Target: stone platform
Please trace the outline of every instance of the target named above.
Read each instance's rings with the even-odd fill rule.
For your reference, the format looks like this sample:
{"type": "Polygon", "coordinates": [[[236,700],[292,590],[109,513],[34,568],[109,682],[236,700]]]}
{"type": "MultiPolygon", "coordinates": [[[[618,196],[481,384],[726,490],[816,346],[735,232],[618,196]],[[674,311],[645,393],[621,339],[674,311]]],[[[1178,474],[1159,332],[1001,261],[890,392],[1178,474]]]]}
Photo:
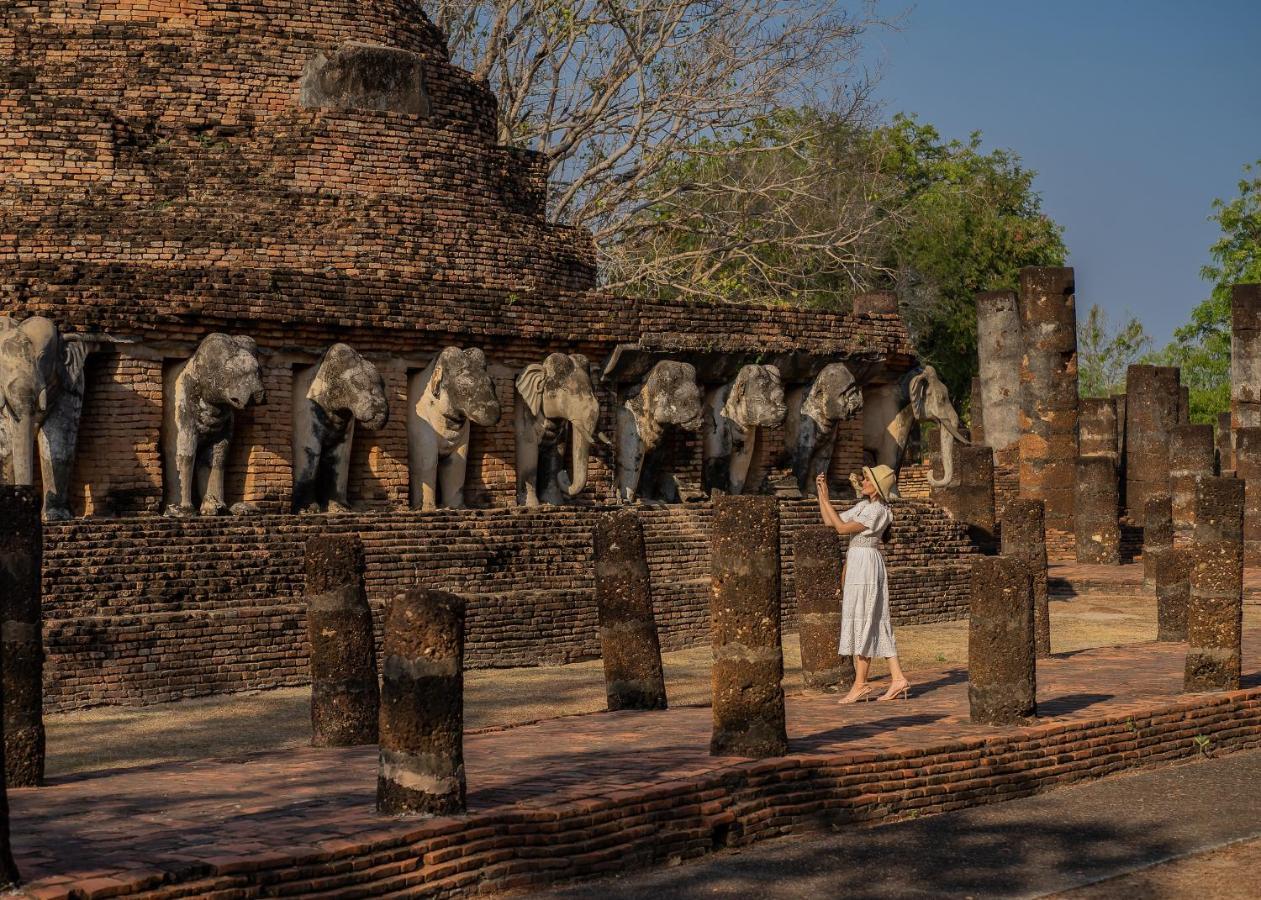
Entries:
{"type": "Polygon", "coordinates": [[[1180,695],[1184,646],[1150,643],[1065,654],[1039,662],[1040,721],[1019,729],[973,726],[967,719],[966,672],[958,668],[916,672],[910,701],[839,706],[829,694],[789,697],[790,756],[758,762],[707,756],[711,710],[695,706],[648,713],[602,713],[471,733],[466,737],[470,814],[425,820],[385,820],[374,815],[375,748],[307,749],[66,777],[43,788],[10,791],[15,848],[31,897],[190,896],[222,898],[293,895],[348,896],[449,896],[533,886],[637,866],[668,863],[782,834],[958,808],[1023,795],[1079,780],[1261,745],[1261,627],[1245,632],[1245,689],[1227,694],[1180,695]]]}

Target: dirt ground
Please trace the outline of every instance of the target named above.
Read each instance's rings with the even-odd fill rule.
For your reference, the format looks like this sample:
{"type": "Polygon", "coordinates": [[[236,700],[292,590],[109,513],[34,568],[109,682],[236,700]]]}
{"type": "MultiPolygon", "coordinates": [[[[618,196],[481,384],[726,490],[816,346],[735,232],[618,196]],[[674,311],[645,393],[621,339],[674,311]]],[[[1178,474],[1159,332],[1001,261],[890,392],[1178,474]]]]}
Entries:
{"type": "MultiPolygon", "coordinates": [[[[309,688],[294,688],[223,696],[138,708],[106,708],[47,716],[48,774],[54,776],[168,761],[225,756],[305,744],[309,739],[309,688]]],[[[564,666],[470,671],[465,675],[466,727],[472,729],[517,724],[547,718],[599,711],[604,708],[602,663],[598,660],[564,666]]],[[[1154,599],[1098,596],[1051,602],[1053,652],[1154,640],[1155,633],[1154,599]]],[[[913,683],[915,670],[967,662],[967,625],[966,621],[898,627],[895,631],[901,659],[913,683]]],[[[703,647],[663,655],[669,700],[674,706],[709,703],[711,649],[703,647]]],[[[796,634],[785,635],[785,689],[791,693],[801,690],[799,645],[796,634]]],[[[1261,607],[1245,606],[1246,618],[1261,621],[1261,607]]],[[[882,661],[872,665],[878,675],[888,672],[882,661]]]]}

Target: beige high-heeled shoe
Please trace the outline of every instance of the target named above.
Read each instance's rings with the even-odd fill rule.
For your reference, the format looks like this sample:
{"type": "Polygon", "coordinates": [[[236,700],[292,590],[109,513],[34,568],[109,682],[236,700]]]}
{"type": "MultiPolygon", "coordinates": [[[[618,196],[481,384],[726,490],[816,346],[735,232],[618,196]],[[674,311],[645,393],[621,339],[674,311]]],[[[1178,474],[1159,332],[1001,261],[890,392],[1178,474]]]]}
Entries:
{"type": "Polygon", "coordinates": [[[877,702],[899,699],[909,699],[909,682],[903,682],[901,687],[895,688],[892,684],[883,696],[877,698],[877,702]]]}
{"type": "Polygon", "coordinates": [[[875,699],[873,698],[868,698],[868,694],[873,690],[873,686],[869,684],[859,690],[857,694],[849,695],[841,698],[838,703],[842,705],[846,705],[859,702],[865,699],[875,699]]]}

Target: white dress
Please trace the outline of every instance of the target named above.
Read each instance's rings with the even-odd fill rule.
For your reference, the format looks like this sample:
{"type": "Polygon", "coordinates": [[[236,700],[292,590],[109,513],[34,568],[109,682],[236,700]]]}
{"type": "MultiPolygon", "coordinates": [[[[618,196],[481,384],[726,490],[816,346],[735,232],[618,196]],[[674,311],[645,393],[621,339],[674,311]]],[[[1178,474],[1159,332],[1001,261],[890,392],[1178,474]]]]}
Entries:
{"type": "Polygon", "coordinates": [[[881,536],[893,520],[889,506],[879,502],[864,499],[840,516],[842,521],[861,523],[866,527],[861,533],[851,536],[847,552],[843,591],[841,635],[838,654],[885,658],[897,655],[891,624],[887,570],[880,548],[881,536]]]}

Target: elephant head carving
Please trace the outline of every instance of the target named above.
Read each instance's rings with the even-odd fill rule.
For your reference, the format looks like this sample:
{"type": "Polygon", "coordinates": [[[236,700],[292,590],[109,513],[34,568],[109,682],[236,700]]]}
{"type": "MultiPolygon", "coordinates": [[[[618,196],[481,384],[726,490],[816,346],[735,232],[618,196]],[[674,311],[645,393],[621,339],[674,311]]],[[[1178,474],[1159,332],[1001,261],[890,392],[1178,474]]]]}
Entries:
{"type": "Polygon", "coordinates": [[[704,487],[708,490],[720,489],[737,495],[743,491],[748,481],[760,429],[777,427],[783,423],[787,412],[782,378],[779,369],[773,365],[751,364],[742,367],[733,381],[710,392],[706,402],[704,487]]]}
{"type": "Polygon", "coordinates": [[[251,337],[213,333],[204,338],[193,355],[174,375],[173,401],[164,405],[164,452],[168,516],[188,516],[198,509],[202,515],[217,515],[228,509],[224,494],[224,479],[227,454],[234,427],[234,414],[252,403],[263,404],[265,397],[257,345],[251,337]],[[197,492],[201,494],[199,507],[194,506],[197,492]]]}
{"type": "Polygon", "coordinates": [[[666,470],[668,461],[662,457],[663,441],[669,427],[693,432],[699,430],[702,420],[702,399],[695,368],[690,364],[676,361],[662,361],[655,364],[644,380],[622,395],[618,405],[617,490],[619,499],[628,502],[638,498],[650,500],[673,501],[678,499],[677,480],[666,470]]]}
{"type": "Polygon", "coordinates": [[[487,370],[487,360],[482,350],[447,347],[414,380],[409,397],[409,448],[411,479],[411,502],[414,507],[429,510],[442,506],[453,508],[463,508],[469,437],[472,423],[485,427],[498,423],[501,411],[494,384],[487,370]]]}
{"type": "Polygon", "coordinates": [[[385,426],[390,415],[383,378],[377,369],[350,346],[339,342],[326,351],[311,378],[310,385],[295,403],[293,446],[294,480],[293,507],[295,511],[318,511],[323,508],[335,513],[350,510],[347,495],[350,457],[356,422],[372,431],[385,426]]]}
{"type": "Polygon", "coordinates": [[[599,405],[592,383],[588,359],[580,354],[552,353],[543,362],[529,365],[518,376],[515,383],[518,399],[515,418],[518,504],[533,506],[539,502],[558,503],[563,496],[575,497],[585,488],[591,447],[597,436],[599,405]],[[570,474],[565,471],[562,449],[567,440],[570,451],[570,474]]]}
{"type": "Polygon", "coordinates": [[[7,476],[15,484],[34,485],[35,453],[38,440],[44,518],[51,521],[69,519],[68,493],[84,393],[84,367],[91,344],[65,340],[51,320],[36,316],[18,322],[6,316],[0,318],[0,437],[7,476]]]}
{"type": "Polygon", "coordinates": [[[835,444],[836,425],[855,416],[863,409],[863,395],[852,373],[842,362],[827,364],[807,385],[793,393],[785,443],[794,476],[800,490],[806,496],[814,496],[816,475],[829,469],[835,444]]]}
{"type": "Polygon", "coordinates": [[[948,389],[931,366],[922,366],[907,372],[897,383],[870,387],[864,390],[864,456],[870,463],[887,465],[898,471],[915,422],[932,421],[940,427],[943,475],[941,479],[929,478],[930,484],[940,488],[954,479],[954,442],[970,443],[962,431],[959,417],[950,400],[948,389]]]}

